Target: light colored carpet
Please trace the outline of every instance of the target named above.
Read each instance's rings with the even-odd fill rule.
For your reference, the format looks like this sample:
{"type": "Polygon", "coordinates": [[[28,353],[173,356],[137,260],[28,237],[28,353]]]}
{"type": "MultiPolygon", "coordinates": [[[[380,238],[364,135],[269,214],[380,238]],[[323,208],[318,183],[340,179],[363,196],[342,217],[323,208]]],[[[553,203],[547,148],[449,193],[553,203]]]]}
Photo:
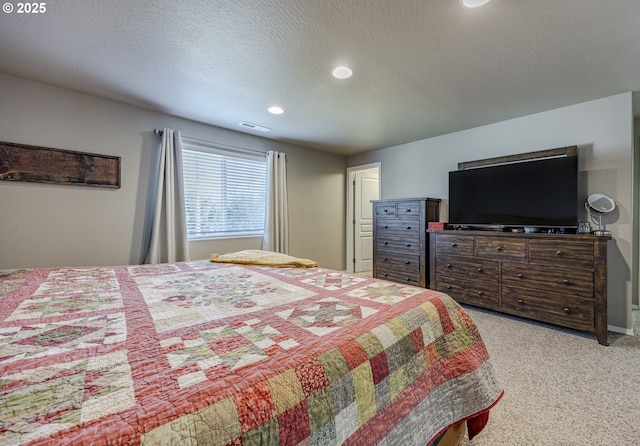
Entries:
{"type": "Polygon", "coordinates": [[[606,347],[598,344],[594,336],[465,306],[478,326],[487,346],[495,368],[503,383],[505,395],[492,411],[486,428],[472,441],[465,439],[462,446],[543,446],[598,446],[605,445],[625,446],[640,445],[640,345],[638,311],[634,311],[635,337],[609,333],[610,346],[606,347]]]}

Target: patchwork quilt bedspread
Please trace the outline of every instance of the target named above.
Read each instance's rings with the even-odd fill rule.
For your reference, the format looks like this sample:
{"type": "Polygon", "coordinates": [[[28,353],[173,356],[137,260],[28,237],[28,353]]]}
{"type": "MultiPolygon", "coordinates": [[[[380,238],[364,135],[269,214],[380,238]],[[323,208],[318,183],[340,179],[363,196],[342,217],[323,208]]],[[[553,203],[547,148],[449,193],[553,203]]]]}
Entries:
{"type": "Polygon", "coordinates": [[[503,394],[478,330],[463,308],[446,295],[433,291],[321,268],[278,268],[194,261],[160,265],[12,270],[0,270],[0,444],[77,445],[127,444],[190,445],[426,445],[446,428],[462,420],[481,420],[503,394]]]}

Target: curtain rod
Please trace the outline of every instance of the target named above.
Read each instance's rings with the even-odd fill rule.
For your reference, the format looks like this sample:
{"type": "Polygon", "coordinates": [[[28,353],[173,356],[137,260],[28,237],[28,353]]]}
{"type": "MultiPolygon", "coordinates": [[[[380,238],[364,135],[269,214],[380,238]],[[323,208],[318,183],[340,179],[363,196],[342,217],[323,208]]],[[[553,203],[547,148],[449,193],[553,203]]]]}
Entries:
{"type": "MultiPolygon", "coordinates": [[[[186,140],[203,143],[214,147],[215,148],[227,149],[228,150],[247,153],[258,154],[266,156],[268,154],[264,151],[262,151],[231,146],[213,142],[186,136],[183,135],[182,138],[186,140]]],[[[163,135],[164,130],[155,128],[153,133],[157,135],[163,135]]]]}

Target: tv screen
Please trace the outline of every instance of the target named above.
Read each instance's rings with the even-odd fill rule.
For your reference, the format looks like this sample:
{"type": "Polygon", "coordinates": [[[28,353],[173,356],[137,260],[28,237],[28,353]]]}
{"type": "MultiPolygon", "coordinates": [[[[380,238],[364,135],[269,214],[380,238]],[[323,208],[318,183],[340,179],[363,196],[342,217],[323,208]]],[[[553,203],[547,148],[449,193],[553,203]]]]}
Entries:
{"type": "Polygon", "coordinates": [[[449,223],[456,225],[471,226],[489,226],[576,227],[578,218],[578,169],[577,156],[560,157],[455,171],[449,172],[449,223]]]}

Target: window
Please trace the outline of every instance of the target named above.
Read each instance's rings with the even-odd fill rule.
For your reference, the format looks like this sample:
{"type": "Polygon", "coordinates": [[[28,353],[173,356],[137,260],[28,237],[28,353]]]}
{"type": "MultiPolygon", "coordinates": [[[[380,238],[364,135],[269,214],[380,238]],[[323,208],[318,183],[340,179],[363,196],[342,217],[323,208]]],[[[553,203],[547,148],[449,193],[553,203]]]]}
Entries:
{"type": "Polygon", "coordinates": [[[226,237],[251,235],[262,236],[264,232],[266,193],[266,160],[264,155],[230,151],[201,144],[183,142],[183,169],[187,226],[187,235],[189,239],[226,237]]]}

